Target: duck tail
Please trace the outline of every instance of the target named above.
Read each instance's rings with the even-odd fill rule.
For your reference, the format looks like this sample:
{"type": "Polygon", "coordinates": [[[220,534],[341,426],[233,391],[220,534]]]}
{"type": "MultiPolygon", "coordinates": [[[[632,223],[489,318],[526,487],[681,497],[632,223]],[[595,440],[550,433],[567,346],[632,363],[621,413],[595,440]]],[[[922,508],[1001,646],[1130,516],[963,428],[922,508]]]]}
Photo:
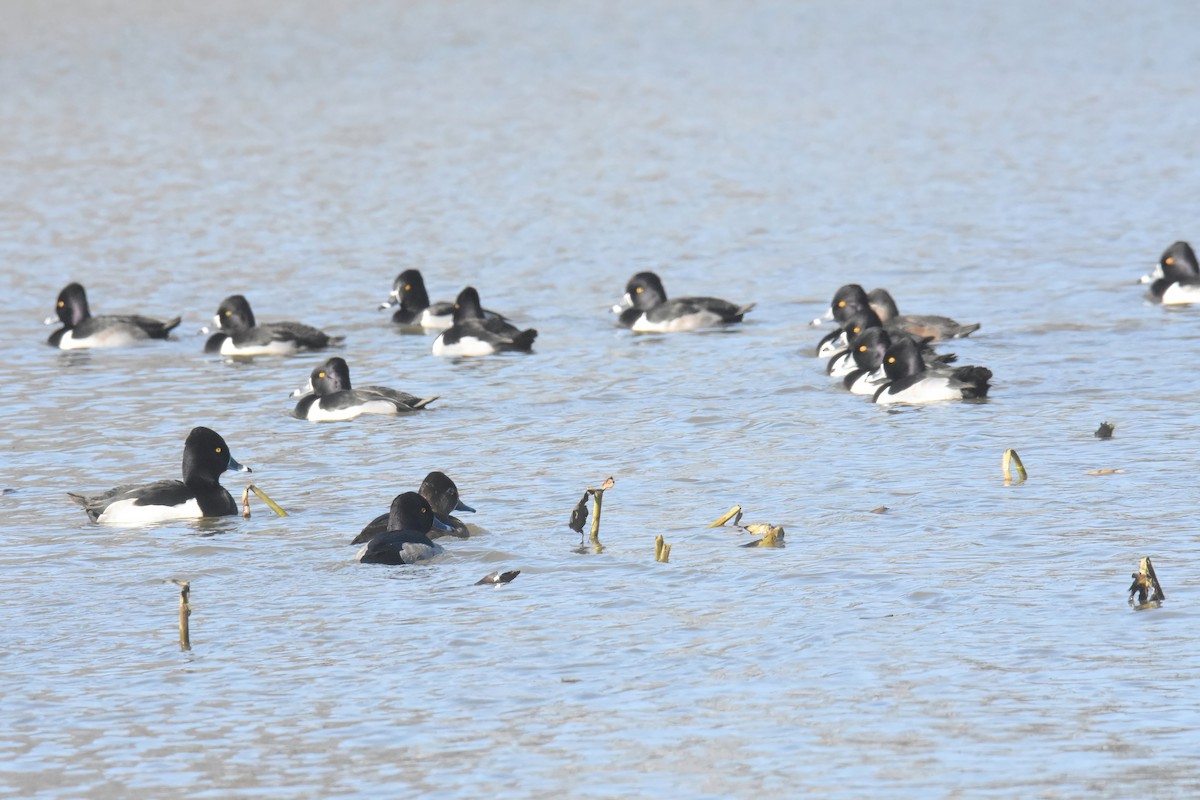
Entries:
{"type": "Polygon", "coordinates": [[[738,307],[735,313],[733,321],[740,322],[743,316],[755,308],[757,304],[752,302],[748,304],[738,307]]]}
{"type": "Polygon", "coordinates": [[[993,375],[992,371],[986,367],[976,366],[964,366],[955,370],[953,377],[964,384],[963,391],[964,399],[986,398],[990,386],[989,382],[993,375]]]}
{"type": "Polygon", "coordinates": [[[530,351],[539,331],[535,329],[528,329],[515,334],[512,338],[512,342],[504,349],[526,351],[530,351]]]}
{"type": "Polygon", "coordinates": [[[88,496],[81,494],[68,491],[67,495],[85,511],[91,521],[96,522],[100,514],[100,510],[93,508],[89,506],[90,500],[88,496]]]}
{"type": "Polygon", "coordinates": [[[439,398],[439,396],[433,396],[433,397],[418,399],[415,403],[410,406],[413,409],[419,409],[424,408],[439,398]]]}
{"type": "Polygon", "coordinates": [[[181,316],[177,316],[163,323],[162,328],[162,338],[165,338],[172,330],[180,325],[182,320],[181,316]]]}
{"type": "Polygon", "coordinates": [[[976,331],[981,327],[981,323],[973,323],[975,324],[962,325],[956,333],[950,338],[964,338],[976,331]]]}

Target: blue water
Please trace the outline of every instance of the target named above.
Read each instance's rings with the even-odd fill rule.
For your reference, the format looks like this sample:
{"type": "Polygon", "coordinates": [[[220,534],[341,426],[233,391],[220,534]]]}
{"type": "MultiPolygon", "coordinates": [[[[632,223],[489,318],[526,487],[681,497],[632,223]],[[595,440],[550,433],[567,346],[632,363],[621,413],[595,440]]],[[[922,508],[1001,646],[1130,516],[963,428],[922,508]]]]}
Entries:
{"type": "Polygon", "coordinates": [[[1,497],[0,797],[383,797],[1192,796],[1200,786],[1194,599],[1198,311],[1153,307],[1134,282],[1174,239],[1198,239],[1200,54],[1186,39],[1200,19],[1192,4],[883,2],[718,4],[232,3],[178,10],[126,0],[101,8],[18,4],[0,27],[0,293],[0,352],[10,393],[0,407],[1,497]],[[996,373],[989,402],[887,410],[839,391],[809,352],[821,333],[808,325],[842,282],[888,287],[904,312],[945,313],[984,327],[949,350],[996,373]],[[246,293],[261,320],[298,319],[342,336],[354,380],[443,398],[425,414],[317,426],[291,418],[289,397],[319,357],[229,362],[204,354],[196,331],[233,292],[246,293]],[[64,493],[177,475],[183,437],[201,423],[220,431],[258,485],[292,513],[128,530],[92,526],[64,493]],[[533,355],[457,362],[430,356],[430,337],[397,333],[377,307],[400,270],[419,267],[437,300],[473,283],[486,304],[541,332],[533,355]],[[356,565],[349,539],[433,468],[456,479],[478,532],[431,565],[400,569],[356,565]],[[708,294],[759,304],[736,331],[644,337],[617,330],[608,308],[640,269],[657,269],[671,295],[708,294]],[[184,315],[174,340],[127,350],[65,354],[43,346],[56,292],[71,279],[86,284],[94,312],[184,315]],[[735,503],[788,531],[785,550],[739,549],[746,536],[705,526],[735,503]],[[609,476],[599,554],[583,549],[565,521],[583,489],[609,476]],[[1124,602],[1130,574],[1148,554],[1168,595],[1162,609],[1134,613],[1124,602]],[[174,579],[192,581],[192,651],[178,649],[174,579]],[[1006,487],[999,458],[1011,446],[1025,459],[1030,480],[1006,487]],[[495,568],[523,571],[501,590],[471,585],[495,568]],[[653,561],[656,535],[673,544],[670,564],[653,561]],[[1111,442],[1091,436],[1103,419],[1117,424],[1111,442]]]}

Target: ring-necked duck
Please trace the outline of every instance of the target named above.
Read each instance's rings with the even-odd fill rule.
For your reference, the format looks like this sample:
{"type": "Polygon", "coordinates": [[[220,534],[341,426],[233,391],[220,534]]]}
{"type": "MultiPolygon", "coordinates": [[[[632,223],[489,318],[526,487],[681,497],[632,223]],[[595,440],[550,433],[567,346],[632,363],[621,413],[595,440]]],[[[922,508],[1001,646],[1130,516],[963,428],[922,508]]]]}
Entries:
{"type": "Polygon", "coordinates": [[[633,276],[627,284],[621,302],[613,307],[613,312],[619,314],[619,324],[636,332],[674,332],[721,326],[741,322],[745,314],[754,308],[755,304],[737,305],[714,297],[686,297],[669,300],[659,276],[652,272],[642,272],[633,276]]]}
{"type": "MultiPolygon", "coordinates": [[[[395,280],[387,302],[381,304],[380,309],[388,309],[399,306],[392,316],[392,322],[400,325],[439,330],[443,330],[452,326],[454,321],[454,304],[446,301],[431,303],[420,270],[410,269],[402,272],[395,280]]],[[[485,318],[503,319],[502,315],[483,308],[485,318]]]]}
{"type": "MultiPolygon", "coordinates": [[[[429,533],[430,539],[449,534],[459,538],[466,538],[470,535],[466,524],[456,517],[452,516],[451,511],[462,511],[474,513],[475,509],[467,505],[461,500],[458,489],[453,480],[440,471],[432,471],[424,479],[417,492],[428,501],[435,515],[435,528],[429,533]]],[[[388,530],[389,514],[383,514],[368,523],[351,544],[361,544],[388,530]]]]}
{"type": "Polygon", "coordinates": [[[501,318],[487,318],[483,312],[477,290],[469,286],[461,291],[455,301],[454,322],[452,326],[438,335],[433,344],[432,353],[437,356],[481,356],[504,352],[529,352],[538,333],[536,329],[520,330],[501,318]]]}
{"type": "Polygon", "coordinates": [[[1164,305],[1176,305],[1200,302],[1200,266],[1192,249],[1187,242],[1179,241],[1173,244],[1162,254],[1156,269],[1158,275],[1151,284],[1149,292],[1151,298],[1164,305]]]}
{"type": "Polygon", "coordinates": [[[356,389],[351,386],[348,366],[343,358],[333,356],[313,369],[307,386],[293,392],[292,397],[302,397],[294,411],[295,417],[316,422],[349,420],[363,414],[397,415],[410,413],[425,407],[438,397],[420,398],[407,393],[379,386],[370,386],[356,389]]]}
{"type": "Polygon", "coordinates": [[[878,289],[868,295],[860,284],[846,284],[836,291],[826,316],[840,323],[845,321],[850,315],[870,309],[879,317],[884,327],[891,333],[901,331],[933,341],[944,339],[966,337],[981,327],[979,323],[964,325],[946,317],[927,315],[899,315],[894,301],[886,290],[878,289]]]}
{"type": "Polygon", "coordinates": [[[205,352],[233,356],[290,355],[302,350],[318,350],[341,344],[344,338],[331,336],[316,328],[296,322],[281,322],[257,324],[249,303],[243,295],[232,295],[222,301],[214,318],[214,324],[221,329],[209,338],[205,346],[205,352]]]}
{"type": "Polygon", "coordinates": [[[911,339],[899,339],[888,349],[884,362],[884,369],[889,382],[877,390],[873,401],[880,404],[892,404],[897,403],[916,404],[949,400],[966,400],[986,397],[992,372],[988,368],[977,366],[967,366],[955,368],[948,374],[938,374],[927,371],[916,344],[911,339]]]}
{"type": "Polygon", "coordinates": [[[143,485],[123,485],[99,494],[68,493],[86,512],[93,521],[108,524],[141,524],[168,520],[223,516],[236,514],[238,509],[231,495],[219,482],[220,475],[227,470],[250,472],[233,458],[226,443],[220,435],[206,427],[195,427],[185,440],[183,456],[183,481],[163,480],[143,485]]]}
{"type": "Polygon", "coordinates": [[[431,541],[427,535],[434,523],[434,515],[429,503],[416,492],[407,492],[397,496],[393,501],[390,508],[387,531],[370,539],[356,554],[356,559],[362,563],[373,563],[393,565],[410,564],[425,560],[444,552],[441,546],[431,541]]]}
{"type": "Polygon", "coordinates": [[[181,320],[178,316],[164,322],[155,319],[137,315],[113,315],[91,316],[85,290],[79,283],[71,283],[62,289],[57,298],[56,314],[63,327],[55,331],[48,339],[49,344],[64,350],[77,349],[126,346],[149,339],[166,339],[171,331],[180,324],[181,320]]]}

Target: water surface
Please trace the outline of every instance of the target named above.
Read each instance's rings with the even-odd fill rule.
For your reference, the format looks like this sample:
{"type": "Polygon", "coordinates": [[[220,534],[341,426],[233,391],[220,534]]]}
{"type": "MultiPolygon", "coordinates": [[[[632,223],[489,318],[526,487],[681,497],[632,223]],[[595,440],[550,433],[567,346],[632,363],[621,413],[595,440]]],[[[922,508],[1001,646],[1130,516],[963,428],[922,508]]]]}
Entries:
{"type": "Polygon", "coordinates": [[[0,290],[8,301],[0,332],[10,394],[0,408],[4,591],[0,646],[0,794],[16,797],[669,796],[1190,796],[1200,784],[1194,601],[1197,312],[1150,306],[1133,282],[1172,240],[1197,236],[1200,53],[1177,42],[1199,20],[1191,4],[883,2],[574,4],[223,2],[187,10],[128,0],[112,4],[12,3],[0,28],[0,290]],[[808,350],[820,335],[806,324],[844,281],[889,287],[904,312],[943,312],[984,327],[954,350],[996,373],[989,402],[886,411],[836,390],[808,350]],[[195,332],[233,292],[246,293],[261,319],[299,319],[344,336],[353,378],[443,399],[419,416],[314,426],[287,416],[315,356],[233,363],[203,354],[195,332]],[[176,475],[186,431],[210,425],[291,515],[115,531],[89,524],[63,493],[176,475]],[[472,283],[488,305],[540,330],[536,355],[458,362],[432,358],[429,337],[399,334],[374,307],[406,267],[419,267],[438,300],[472,283]],[[481,532],[431,565],[397,570],[355,565],[349,539],[432,468],[454,476],[481,532]],[[606,310],[637,270],[658,269],[671,294],[712,294],[759,305],[737,331],[657,337],[618,332],[606,310]],[[43,318],[68,280],[84,282],[95,311],[185,316],[174,341],[126,350],[64,354],[44,346],[43,318]],[[600,554],[580,553],[565,520],[582,489],[611,475],[600,554]],[[703,527],[734,503],[787,529],[786,550],[745,550],[737,533],[703,527]],[[1152,555],[1170,601],[1162,610],[1132,613],[1123,596],[1140,556],[1152,555]],[[178,650],[174,578],[193,582],[193,650],[178,650]],[[1021,452],[1032,478],[1005,487],[998,464],[1005,447],[1021,452]],[[471,586],[498,567],[523,570],[504,590],[471,586]],[[652,561],[656,534],[673,544],[670,565],[652,561]],[[1103,419],[1117,423],[1113,441],[1091,437],[1103,419]]]}

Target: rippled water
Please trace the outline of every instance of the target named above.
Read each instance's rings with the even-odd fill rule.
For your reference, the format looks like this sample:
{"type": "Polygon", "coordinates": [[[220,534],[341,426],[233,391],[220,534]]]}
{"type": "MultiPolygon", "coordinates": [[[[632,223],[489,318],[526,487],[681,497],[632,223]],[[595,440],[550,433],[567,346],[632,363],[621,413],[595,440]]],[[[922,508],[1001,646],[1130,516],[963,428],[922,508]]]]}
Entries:
{"type": "Polygon", "coordinates": [[[10,395],[0,407],[3,623],[0,627],[0,795],[17,797],[650,796],[1193,795],[1200,786],[1194,592],[1197,311],[1154,308],[1133,282],[1173,239],[1200,238],[1198,141],[1200,52],[1180,40],[1199,21],[1193,4],[884,2],[559,4],[222,2],[188,10],[128,0],[112,4],[10,3],[0,30],[0,286],[8,305],[0,329],[10,395]],[[944,312],[984,328],[953,349],[996,373],[989,402],[886,411],[836,390],[808,351],[820,334],[807,326],[841,282],[889,287],[905,312],[944,312]],[[318,426],[291,419],[288,395],[318,359],[311,356],[233,364],[203,354],[195,331],[232,292],[247,293],[261,319],[299,319],[343,335],[354,379],[443,397],[428,414],[318,426]],[[89,524],[63,492],[177,475],[182,438],[197,423],[214,427],[290,515],[114,531],[89,524]],[[429,337],[396,333],[376,306],[405,267],[419,267],[439,300],[472,282],[488,305],[540,330],[536,355],[458,362],[432,358],[429,337]],[[349,538],[432,468],[454,476],[481,532],[429,566],[399,569],[355,565],[349,538]],[[659,269],[670,292],[758,302],[746,325],[728,332],[652,337],[617,331],[607,310],[635,270],[659,269]],[[175,341],[120,351],[64,354],[42,345],[56,292],[71,279],[86,284],[94,311],[185,316],[175,341]],[[582,489],[610,475],[600,555],[579,551],[565,520],[582,489]],[[787,529],[786,550],[738,549],[738,534],[703,527],[734,503],[787,529]],[[1130,612],[1123,592],[1142,555],[1152,555],[1169,602],[1156,612],[1130,612]],[[178,650],[174,578],[193,583],[192,651],[178,650]],[[1031,480],[1004,487],[998,462],[1006,446],[1022,454],[1031,480]],[[523,570],[513,585],[494,591],[471,583],[497,567],[523,570]],[[653,562],[655,535],[673,543],[670,564],[653,562]],[[1117,423],[1113,441],[1091,437],[1103,419],[1117,423]]]}

